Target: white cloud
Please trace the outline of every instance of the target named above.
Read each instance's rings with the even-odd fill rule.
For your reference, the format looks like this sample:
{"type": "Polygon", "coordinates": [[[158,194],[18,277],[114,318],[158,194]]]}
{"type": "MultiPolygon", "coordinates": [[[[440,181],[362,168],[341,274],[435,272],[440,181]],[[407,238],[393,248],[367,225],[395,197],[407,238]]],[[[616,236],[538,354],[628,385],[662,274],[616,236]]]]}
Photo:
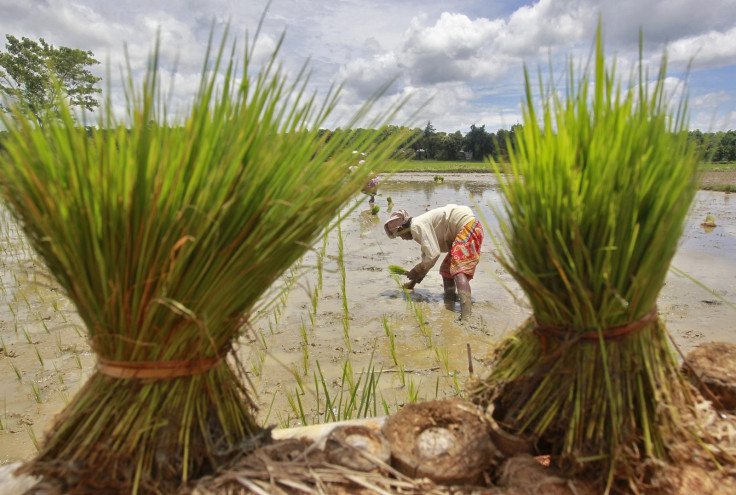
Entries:
{"type": "Polygon", "coordinates": [[[697,70],[736,64],[736,26],[724,32],[710,31],[698,35],[677,40],[670,44],[667,49],[670,61],[674,64],[685,65],[692,61],[692,68],[697,70]]]}
{"type": "Polygon", "coordinates": [[[682,76],[687,63],[695,56],[691,75],[693,120],[703,121],[706,111],[728,115],[736,109],[734,98],[727,98],[716,108],[706,108],[704,95],[733,95],[733,82],[721,72],[717,77],[695,77],[736,66],[736,0],[552,0],[501,2],[462,2],[458,0],[408,0],[400,2],[385,0],[249,0],[211,0],[205,3],[188,0],[52,0],[34,1],[0,0],[0,34],[44,38],[52,44],[90,50],[104,63],[93,71],[106,78],[105,63],[110,63],[114,105],[122,105],[118,68],[124,64],[123,46],[127,43],[131,66],[137,71],[144,69],[156,35],[160,31],[162,68],[171,72],[176,61],[175,90],[171,101],[184,102],[193,95],[194,81],[198,81],[210,27],[214,21],[216,44],[226,23],[230,22],[232,36],[238,38],[240,51],[246,29],[253,36],[263,9],[269,5],[251,68],[257,68],[272,52],[283,30],[287,30],[280,57],[285,73],[293,77],[308,58],[311,87],[323,96],[331,84],[346,83],[338,114],[348,115],[383,84],[399,76],[381,101],[384,109],[411,92],[415,106],[432,94],[436,95],[417,118],[419,122],[431,120],[438,130],[467,132],[470,124],[485,125],[488,130],[518,122],[518,103],[523,96],[522,63],[528,65],[535,79],[537,67],[541,67],[544,75],[549,61],[560,79],[564,79],[568,56],[579,64],[587,61],[600,14],[603,20],[607,60],[617,57],[618,74],[628,78],[628,70],[637,61],[639,29],[644,29],[644,58],[656,69],[664,47],[668,48],[671,75],[682,76]]]}

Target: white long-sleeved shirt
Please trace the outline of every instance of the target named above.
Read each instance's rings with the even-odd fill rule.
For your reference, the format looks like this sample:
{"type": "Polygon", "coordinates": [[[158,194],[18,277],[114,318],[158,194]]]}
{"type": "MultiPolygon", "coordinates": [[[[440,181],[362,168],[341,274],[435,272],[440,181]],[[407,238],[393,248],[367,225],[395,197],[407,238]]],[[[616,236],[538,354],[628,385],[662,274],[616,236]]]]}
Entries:
{"type": "Polygon", "coordinates": [[[413,268],[422,279],[436,263],[442,253],[448,253],[457,235],[467,223],[475,220],[475,216],[469,207],[460,205],[449,204],[443,207],[437,208],[416,217],[412,217],[411,228],[412,239],[421,245],[421,261],[413,268]]]}

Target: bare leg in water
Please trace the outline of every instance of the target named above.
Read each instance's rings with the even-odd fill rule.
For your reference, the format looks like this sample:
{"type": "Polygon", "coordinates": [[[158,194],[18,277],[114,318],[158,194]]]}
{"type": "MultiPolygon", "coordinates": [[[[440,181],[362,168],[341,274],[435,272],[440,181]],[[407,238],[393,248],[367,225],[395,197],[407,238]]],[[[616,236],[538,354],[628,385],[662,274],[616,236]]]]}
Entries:
{"type": "Polygon", "coordinates": [[[454,301],[456,294],[456,281],[452,278],[447,278],[443,276],[442,279],[443,280],[444,292],[446,298],[451,297],[454,301]]]}
{"type": "Polygon", "coordinates": [[[444,303],[446,308],[451,311],[454,311],[457,299],[456,286],[455,280],[452,278],[442,277],[444,289],[444,303]]]}
{"type": "Polygon", "coordinates": [[[472,307],[471,292],[469,280],[464,273],[459,273],[454,276],[454,281],[457,288],[458,297],[461,307],[461,320],[464,320],[470,316],[472,312],[472,307]]]}

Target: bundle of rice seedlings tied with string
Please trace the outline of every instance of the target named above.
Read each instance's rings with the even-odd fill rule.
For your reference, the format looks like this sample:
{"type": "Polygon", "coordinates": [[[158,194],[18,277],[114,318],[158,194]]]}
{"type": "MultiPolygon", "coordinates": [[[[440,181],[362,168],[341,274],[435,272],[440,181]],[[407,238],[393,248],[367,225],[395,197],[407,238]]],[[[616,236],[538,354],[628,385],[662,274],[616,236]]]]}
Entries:
{"type": "MultiPolygon", "coordinates": [[[[225,456],[260,433],[253,402],[231,347],[246,330],[250,316],[269,302],[262,299],[271,284],[317,240],[342,206],[362,189],[370,170],[348,173],[352,161],[347,132],[327,140],[319,129],[336,104],[339,91],[331,91],[322,102],[306,92],[308,76],[304,70],[290,83],[277,61],[278,46],[256,75],[250,75],[254,44],[246,42],[242,71],[233,53],[226,55],[227,33],[218,47],[210,41],[198,89],[189,108],[179,117],[167,113],[166,96],[159,87],[158,45],[150,59],[144,83],[137,89],[131,73],[126,79],[127,117],[116,118],[109,98],[95,126],[80,126],[62,101],[60,113],[48,113],[37,126],[21,104],[11,102],[13,113],[2,117],[8,130],[0,163],[0,192],[52,275],[77,307],[97,359],[97,368],[58,417],[36,458],[24,466],[22,471],[55,477],[82,491],[173,493],[178,485],[213,470],[225,456]]],[[[365,133],[359,145],[376,157],[374,169],[383,164],[402,136],[376,143],[377,133],[365,133]]],[[[375,100],[370,100],[344,128],[352,128],[365,117],[375,100]]],[[[377,128],[391,116],[384,114],[365,124],[377,128]]]]}
{"type": "Polygon", "coordinates": [[[536,107],[527,69],[523,127],[517,132],[518,144],[511,151],[507,174],[501,177],[498,164],[494,164],[502,186],[505,212],[499,212],[501,234],[496,240],[501,261],[524,291],[534,314],[495,350],[493,367],[472,392],[475,401],[494,405],[494,416],[504,428],[534,441],[559,466],[574,472],[602,469],[609,488],[618,476],[628,479],[639,474],[629,470],[653,461],[672,459],[672,446],[691,438],[682,414],[694,400],[680,372],[656,305],[696,190],[697,155],[687,139],[687,97],[682,97],[672,108],[665,94],[666,55],[654,82],[647,81],[641,57],[637,77],[624,89],[613,67],[606,66],[600,26],[592,68],[579,72],[571,61],[567,91],[560,93],[553,83],[545,88],[540,74],[541,112],[536,107]]]}

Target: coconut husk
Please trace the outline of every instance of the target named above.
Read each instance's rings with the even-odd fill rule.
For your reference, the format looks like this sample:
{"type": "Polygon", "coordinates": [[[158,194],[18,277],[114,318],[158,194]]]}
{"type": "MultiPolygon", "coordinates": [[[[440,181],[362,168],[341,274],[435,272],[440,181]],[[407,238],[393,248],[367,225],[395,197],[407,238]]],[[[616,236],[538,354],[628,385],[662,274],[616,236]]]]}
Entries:
{"type": "Polygon", "coordinates": [[[686,356],[683,365],[684,372],[690,377],[691,381],[707,399],[712,400],[715,406],[722,410],[731,411],[736,410],[736,345],[723,342],[712,342],[703,344],[697,347],[686,356]]]}
{"type": "Polygon", "coordinates": [[[492,465],[499,455],[498,451],[490,440],[488,424],[479,408],[468,401],[457,399],[446,399],[409,404],[394,415],[388,418],[382,429],[391,444],[392,465],[401,472],[413,478],[426,477],[438,483],[447,484],[475,483],[481,474],[492,465]]]}

